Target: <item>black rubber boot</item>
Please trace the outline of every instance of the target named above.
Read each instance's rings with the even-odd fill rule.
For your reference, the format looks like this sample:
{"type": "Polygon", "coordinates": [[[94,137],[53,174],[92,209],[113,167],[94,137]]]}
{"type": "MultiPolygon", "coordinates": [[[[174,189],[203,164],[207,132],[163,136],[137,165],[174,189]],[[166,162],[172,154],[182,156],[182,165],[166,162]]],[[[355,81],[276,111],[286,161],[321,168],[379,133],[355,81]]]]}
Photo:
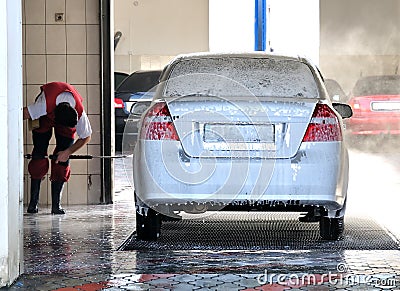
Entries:
{"type": "Polygon", "coordinates": [[[65,214],[65,211],[62,209],[60,204],[61,198],[64,182],[56,181],[52,181],[51,184],[52,207],[51,213],[54,214],[65,214]]]}
{"type": "Polygon", "coordinates": [[[40,188],[41,179],[31,179],[31,193],[29,207],[28,205],[27,213],[38,213],[38,206],[37,208],[39,198],[40,188]]]}

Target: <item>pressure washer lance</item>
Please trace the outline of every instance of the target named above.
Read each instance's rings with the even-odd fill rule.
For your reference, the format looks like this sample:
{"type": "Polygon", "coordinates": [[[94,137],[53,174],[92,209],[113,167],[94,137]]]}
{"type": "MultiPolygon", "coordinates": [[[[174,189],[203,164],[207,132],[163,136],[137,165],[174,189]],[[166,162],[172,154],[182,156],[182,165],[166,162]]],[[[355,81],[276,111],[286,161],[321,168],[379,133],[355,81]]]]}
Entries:
{"type": "MultiPolygon", "coordinates": [[[[125,155],[107,156],[102,156],[84,155],[71,155],[70,154],[69,159],[91,159],[95,158],[104,159],[111,159],[126,158],[132,155],[125,155]]],[[[47,156],[39,157],[38,155],[38,158],[48,158],[51,160],[55,160],[57,159],[57,155],[49,155],[47,156]]],[[[23,156],[25,157],[23,158],[30,159],[32,158],[32,154],[27,154],[23,156]]]]}

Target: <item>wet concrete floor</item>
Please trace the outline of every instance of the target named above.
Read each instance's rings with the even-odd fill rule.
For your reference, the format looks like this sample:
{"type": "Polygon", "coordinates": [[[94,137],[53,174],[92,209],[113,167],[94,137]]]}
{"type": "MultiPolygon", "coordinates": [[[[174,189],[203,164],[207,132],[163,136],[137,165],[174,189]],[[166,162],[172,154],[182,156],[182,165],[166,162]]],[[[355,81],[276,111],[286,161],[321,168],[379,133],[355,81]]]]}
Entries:
{"type": "MultiPolygon", "coordinates": [[[[193,243],[182,232],[182,241],[186,243],[176,247],[179,240],[175,238],[175,245],[147,245],[128,251],[116,251],[120,246],[130,238],[135,228],[134,206],[131,187],[123,163],[116,161],[116,193],[113,205],[73,206],[66,207],[67,214],[60,216],[50,215],[50,209],[42,207],[37,215],[24,215],[25,258],[24,273],[13,285],[5,290],[21,289],[26,290],[400,290],[400,250],[398,246],[400,235],[398,224],[393,222],[398,213],[388,218],[388,213],[396,208],[392,205],[373,212],[364,211],[375,205],[367,191],[375,186],[364,184],[381,174],[379,181],[386,185],[380,195],[393,201],[393,194],[398,194],[399,182],[397,169],[382,156],[365,157],[363,153],[352,153],[351,162],[358,164],[367,162],[391,169],[384,176],[380,170],[374,174],[362,169],[352,173],[353,181],[348,191],[360,200],[352,199],[346,220],[351,226],[342,242],[318,242],[314,226],[308,229],[313,245],[304,247],[305,234],[295,228],[289,240],[280,245],[256,245],[251,235],[241,239],[245,247],[221,247],[209,248],[193,243]],[[355,234],[360,227],[365,226],[365,220],[369,226],[362,231],[373,237],[382,235],[387,245],[380,244],[376,239],[368,241],[368,236],[361,240],[355,234]],[[296,230],[298,235],[296,243],[296,230]]],[[[222,242],[235,240],[235,232],[226,232],[218,235],[209,232],[208,238],[215,237],[222,242]]],[[[279,216],[290,226],[296,225],[291,214],[279,216]]],[[[268,226],[268,232],[282,232],[282,223],[268,226]]],[[[184,232],[191,232],[186,223],[184,232]]],[[[236,234],[244,230],[239,228],[236,234]]]]}

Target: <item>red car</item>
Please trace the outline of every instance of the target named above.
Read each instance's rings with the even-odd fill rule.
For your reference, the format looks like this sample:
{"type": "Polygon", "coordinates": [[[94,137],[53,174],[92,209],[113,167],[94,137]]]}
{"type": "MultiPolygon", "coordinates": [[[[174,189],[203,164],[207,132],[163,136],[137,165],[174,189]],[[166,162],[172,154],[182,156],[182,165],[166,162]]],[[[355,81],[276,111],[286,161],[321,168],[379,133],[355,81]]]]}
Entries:
{"type": "Polygon", "coordinates": [[[353,115],[351,118],[346,120],[347,129],[350,134],[354,136],[371,135],[396,135],[400,134],[400,75],[385,75],[383,76],[370,76],[359,79],[352,90],[348,104],[352,107],[353,115]]]}

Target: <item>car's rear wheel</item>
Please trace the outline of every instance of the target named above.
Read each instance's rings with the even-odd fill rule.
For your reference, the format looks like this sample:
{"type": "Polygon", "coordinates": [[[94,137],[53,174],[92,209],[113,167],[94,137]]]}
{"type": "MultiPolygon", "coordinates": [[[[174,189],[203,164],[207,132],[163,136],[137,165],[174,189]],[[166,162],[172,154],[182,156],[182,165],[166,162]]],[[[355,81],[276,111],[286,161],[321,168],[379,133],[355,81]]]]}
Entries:
{"type": "Polygon", "coordinates": [[[336,218],[322,217],[319,223],[320,231],[320,236],[325,240],[337,240],[342,236],[344,229],[344,216],[342,217],[336,218]]]}
{"type": "Polygon", "coordinates": [[[161,222],[162,215],[153,209],[149,208],[147,213],[140,213],[136,210],[136,227],[137,237],[139,240],[152,241],[156,241],[160,235],[161,231],[161,226],[162,220],[161,222]]]}

